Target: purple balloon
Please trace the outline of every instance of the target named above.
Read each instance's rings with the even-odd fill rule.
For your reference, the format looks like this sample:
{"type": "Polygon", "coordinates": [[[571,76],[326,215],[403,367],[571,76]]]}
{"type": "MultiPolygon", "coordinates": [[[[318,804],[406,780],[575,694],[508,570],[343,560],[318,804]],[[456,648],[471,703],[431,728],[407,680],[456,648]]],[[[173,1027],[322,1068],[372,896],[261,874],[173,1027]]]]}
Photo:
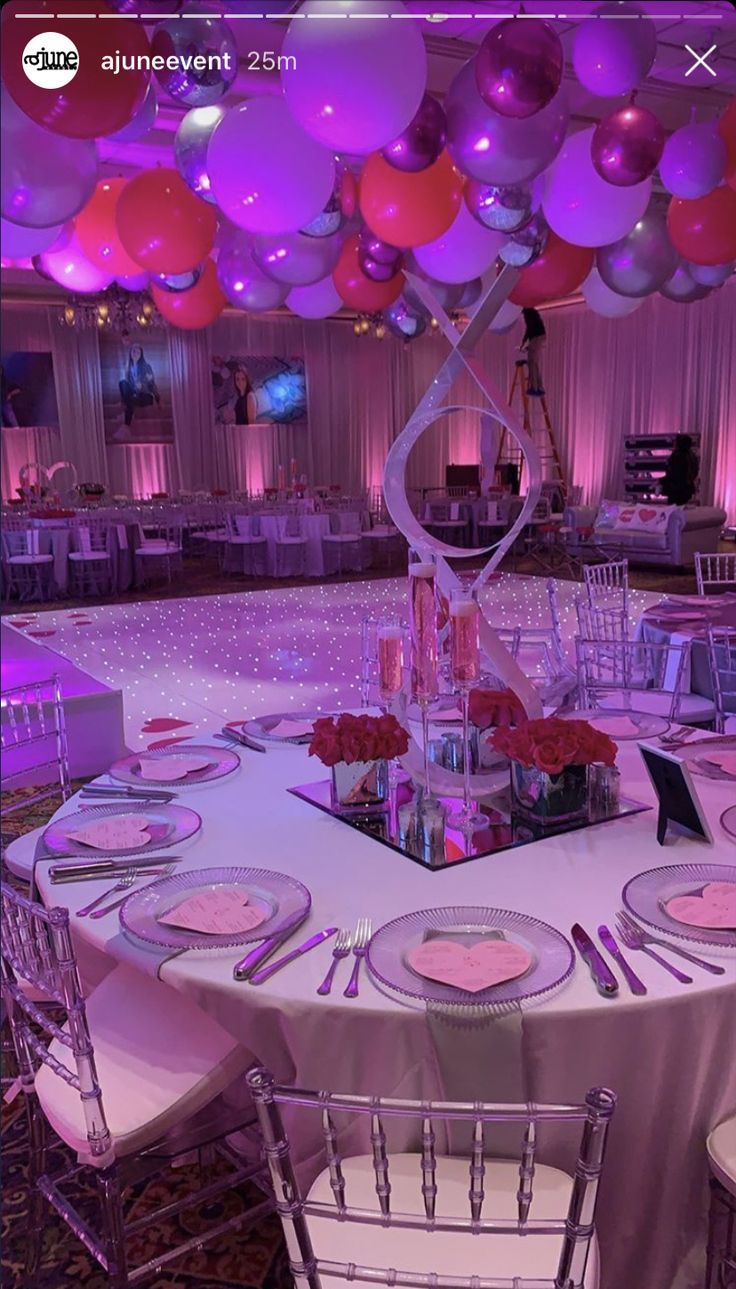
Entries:
{"type": "Polygon", "coordinates": [[[660,177],[665,188],[675,196],[687,199],[694,199],[708,194],[722,181],[727,162],[727,147],[715,123],[692,123],[675,131],[666,142],[659,166],[660,177]]]}
{"type": "Polygon", "coordinates": [[[373,281],[382,282],[388,281],[394,276],[401,266],[403,255],[401,250],[381,240],[365,225],[359,235],[359,249],[358,254],[359,262],[362,272],[373,281]]]}
{"type": "Polygon", "coordinates": [[[470,60],[460,71],[451,84],[445,104],[448,126],[448,148],[455,163],[463,173],[487,183],[502,185],[513,185],[526,182],[540,174],[556,156],[564,141],[569,120],[569,109],[564,88],[545,107],[533,117],[522,120],[504,117],[486,105],[478,92],[474,60],[470,60]]]}
{"type": "Polygon", "coordinates": [[[414,248],[414,259],[428,276],[440,281],[463,284],[472,278],[483,274],[494,264],[503,240],[503,234],[487,228],[474,219],[467,207],[463,202],[451,226],[438,239],[414,248]]]}
{"type": "Polygon", "coordinates": [[[546,247],[549,234],[549,227],[541,212],[537,212],[524,227],[516,232],[502,245],[499,254],[503,262],[517,267],[524,267],[534,262],[546,247]]]}
{"type": "Polygon", "coordinates": [[[505,118],[524,119],[536,114],[552,100],[560,87],[564,62],[563,49],[558,35],[547,22],[534,18],[508,18],[495,25],[485,36],[478,51],[475,70],[478,90],[484,102],[505,118]]]}
{"type": "Polygon", "coordinates": [[[657,37],[654,24],[640,8],[630,3],[618,3],[614,1],[599,7],[592,16],[576,28],[573,46],[573,64],[576,75],[581,84],[594,95],[602,97],[615,96],[631,92],[647,75],[656,57],[657,37]]]}
{"type": "Polygon", "coordinates": [[[689,267],[686,263],[680,261],[674,272],[660,288],[660,294],[667,299],[680,303],[691,303],[704,298],[710,294],[711,288],[695,281],[690,272],[689,267]]]}
{"type": "Polygon", "coordinates": [[[306,286],[319,281],[329,275],[335,267],[340,256],[341,242],[338,237],[326,238],[313,238],[302,233],[255,236],[252,245],[253,260],[267,276],[277,282],[290,286],[306,286]]]}
{"type": "Polygon", "coordinates": [[[685,261],[688,272],[695,282],[708,287],[718,287],[724,284],[732,275],[736,267],[736,260],[720,265],[697,265],[685,261]]]}
{"type": "Polygon", "coordinates": [[[528,222],[538,202],[534,198],[541,196],[528,185],[519,185],[507,187],[487,184],[475,179],[469,179],[465,187],[464,196],[466,204],[471,214],[485,227],[492,230],[509,233],[515,232],[528,222]]]}
{"type": "Polygon", "coordinates": [[[665,143],[665,135],[662,125],[652,112],[635,104],[630,104],[616,109],[601,120],[595,129],[591,145],[591,155],[594,167],[603,179],[614,186],[627,187],[640,183],[653,173],[662,155],[665,143]]]}
{"type": "Polygon", "coordinates": [[[444,111],[438,100],[431,95],[425,94],[416,115],[400,135],[382,149],[382,156],[390,165],[399,170],[407,172],[417,172],[426,169],[436,161],[444,148],[446,140],[446,119],[444,111]]]}
{"type": "Polygon", "coordinates": [[[52,247],[62,231],[64,224],[59,224],[39,229],[21,226],[3,218],[0,222],[0,248],[3,259],[16,260],[23,260],[31,258],[52,247]]]}
{"type": "Polygon", "coordinates": [[[324,319],[338,312],[342,307],[343,302],[330,275],[322,281],[306,286],[294,287],[287,296],[286,303],[291,311],[303,319],[324,319]]]}
{"type": "Polygon", "coordinates": [[[628,234],[614,243],[600,247],[596,255],[596,266],[604,284],[620,295],[635,298],[643,297],[661,288],[674,272],[679,257],[668,238],[665,212],[652,208],[639,220],[628,234]]]}
{"type": "Polygon", "coordinates": [[[217,261],[217,275],[221,288],[232,305],[247,312],[260,312],[280,307],[286,299],[288,288],[265,275],[253,259],[250,240],[240,232],[223,241],[217,261]]]}
{"type": "Polygon", "coordinates": [[[151,274],[145,270],[137,274],[121,275],[115,279],[118,285],[125,290],[132,292],[138,292],[144,290],[149,286],[151,279],[151,274]]]}

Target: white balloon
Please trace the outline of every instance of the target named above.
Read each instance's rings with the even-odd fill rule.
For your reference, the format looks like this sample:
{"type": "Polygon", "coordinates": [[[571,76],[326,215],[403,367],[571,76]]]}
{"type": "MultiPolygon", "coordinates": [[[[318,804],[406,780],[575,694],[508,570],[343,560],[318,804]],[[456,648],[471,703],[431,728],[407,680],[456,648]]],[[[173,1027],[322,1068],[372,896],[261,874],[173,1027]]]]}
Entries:
{"type": "Polygon", "coordinates": [[[614,291],[603,282],[595,265],[582,285],[582,293],[588,305],[593,312],[608,318],[619,318],[627,316],[635,311],[643,302],[644,297],[636,298],[623,296],[614,291]]]}
{"type": "Polygon", "coordinates": [[[494,262],[505,239],[505,234],[486,228],[473,217],[463,201],[451,226],[438,239],[414,248],[414,256],[421,269],[430,276],[445,283],[464,283],[485,273],[494,262]]]}
{"type": "Polygon", "coordinates": [[[286,304],[293,313],[304,319],[313,320],[324,319],[338,312],[343,303],[330,274],[321,281],[310,285],[294,287],[289,293],[286,299],[286,304]]]}
{"type": "Polygon", "coordinates": [[[643,215],[649,203],[652,187],[651,177],[638,184],[627,187],[615,187],[602,179],[595,169],[591,157],[591,146],[594,126],[568,137],[548,172],[542,206],[545,216],[554,233],[572,244],[585,247],[598,247],[615,242],[626,235],[643,215]]]}

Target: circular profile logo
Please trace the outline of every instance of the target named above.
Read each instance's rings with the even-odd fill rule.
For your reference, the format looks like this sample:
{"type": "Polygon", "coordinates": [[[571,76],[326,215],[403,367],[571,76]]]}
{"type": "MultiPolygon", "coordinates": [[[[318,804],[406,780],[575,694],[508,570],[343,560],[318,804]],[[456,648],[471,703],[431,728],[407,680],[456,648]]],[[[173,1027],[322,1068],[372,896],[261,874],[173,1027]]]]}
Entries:
{"type": "Polygon", "coordinates": [[[57,89],[69,83],[76,75],[79,65],[79,55],[76,45],[69,37],[59,32],[48,31],[36,35],[26,44],[22,58],[23,69],[28,79],[35,85],[45,89],[57,89]]]}

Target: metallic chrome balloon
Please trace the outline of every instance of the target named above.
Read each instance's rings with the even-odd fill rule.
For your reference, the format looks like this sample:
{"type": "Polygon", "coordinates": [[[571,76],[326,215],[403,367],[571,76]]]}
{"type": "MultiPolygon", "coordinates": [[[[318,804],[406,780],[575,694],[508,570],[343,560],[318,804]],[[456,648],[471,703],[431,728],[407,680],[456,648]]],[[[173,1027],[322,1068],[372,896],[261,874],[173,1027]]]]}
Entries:
{"type": "Polygon", "coordinates": [[[550,102],[560,87],[564,65],[564,54],[559,36],[546,21],[526,16],[523,22],[510,17],[493,26],[486,34],[479,48],[476,63],[476,79],[479,92],[484,102],[501,116],[518,119],[533,116],[550,102]]]}
{"type": "Polygon", "coordinates": [[[182,177],[193,192],[207,202],[215,205],[215,198],[212,192],[207,165],[207,151],[212,134],[226,114],[226,109],[218,104],[210,106],[193,108],[183,117],[177,130],[174,141],[175,164],[182,177]]]}
{"type": "Polygon", "coordinates": [[[428,314],[424,306],[418,305],[404,295],[399,297],[384,313],[384,319],[389,329],[393,334],[407,342],[420,336],[426,329],[428,321],[428,314]]]}
{"type": "Polygon", "coordinates": [[[190,107],[204,107],[218,102],[225,94],[235,79],[238,67],[237,47],[231,31],[224,21],[205,11],[193,15],[190,10],[186,17],[170,19],[158,24],[154,30],[151,45],[152,57],[177,58],[178,66],[172,69],[165,65],[163,69],[155,69],[155,74],[161,86],[175,102],[190,107]],[[194,60],[207,59],[205,67],[200,70],[194,66],[194,60]]]}
{"type": "Polygon", "coordinates": [[[355,179],[348,166],[338,158],[335,169],[335,183],[333,192],[323,211],[300,231],[307,236],[320,238],[331,236],[345,227],[354,211],[355,201],[351,205],[350,198],[355,186],[355,179]],[[346,193],[348,194],[348,202],[343,201],[346,193]]]}
{"type": "MultiPolygon", "coordinates": [[[[447,284],[433,279],[423,272],[413,259],[408,269],[429,284],[438,304],[448,313],[453,311],[460,307],[460,302],[466,288],[466,284],[447,284]]],[[[408,282],[403,292],[403,298],[417,310],[426,310],[425,306],[408,282]]]]}
{"type": "Polygon", "coordinates": [[[720,265],[698,265],[685,261],[688,272],[694,281],[704,286],[715,287],[723,285],[732,275],[736,269],[736,260],[720,265]]]}
{"type": "Polygon", "coordinates": [[[596,255],[596,265],[601,278],[610,289],[621,295],[637,298],[659,290],[673,273],[678,263],[678,256],[669,239],[665,212],[656,208],[650,208],[626,236],[611,244],[600,248],[596,255]]]}
{"type": "Polygon", "coordinates": [[[445,146],[446,138],[446,118],[443,108],[436,98],[426,93],[414,118],[399,136],[381,150],[383,158],[396,169],[407,172],[417,172],[426,169],[436,161],[445,146]]]}
{"type": "Polygon", "coordinates": [[[202,272],[202,266],[197,266],[191,270],[178,274],[169,275],[163,274],[153,274],[151,279],[154,284],[172,293],[179,293],[188,290],[198,282],[202,272]]]}
{"type": "Polygon", "coordinates": [[[462,309],[466,309],[470,308],[476,303],[480,296],[482,289],[482,278],[475,278],[468,282],[464,286],[456,307],[462,309]]]}
{"type": "Polygon", "coordinates": [[[382,282],[389,281],[401,267],[403,252],[378,238],[365,226],[359,234],[359,242],[358,257],[361,270],[371,281],[382,282]]]}
{"type": "Polygon", "coordinates": [[[301,233],[289,234],[265,234],[254,236],[252,243],[252,253],[255,263],[270,278],[289,287],[310,285],[327,277],[334,269],[339,259],[342,243],[336,235],[331,238],[313,238],[301,233]]]}
{"type": "Polygon", "coordinates": [[[704,298],[710,294],[711,288],[695,281],[689,270],[689,266],[684,262],[680,262],[674,272],[660,288],[660,294],[670,300],[681,303],[691,303],[704,298]]]}
{"type": "Polygon", "coordinates": [[[266,276],[253,259],[250,238],[240,229],[230,236],[223,238],[217,262],[217,277],[221,288],[232,305],[247,312],[260,312],[280,307],[285,301],[289,288],[266,276]]]}
{"type": "Polygon", "coordinates": [[[591,145],[591,157],[596,171],[606,182],[619,187],[632,186],[641,182],[653,173],[661,158],[665,143],[664,129],[655,115],[647,109],[632,103],[614,110],[601,120],[595,129],[591,145]]]}
{"type": "Polygon", "coordinates": [[[549,234],[549,227],[541,212],[533,216],[525,226],[514,233],[502,247],[499,252],[500,257],[504,263],[518,267],[524,267],[534,262],[542,253],[546,246],[549,234]]]}
{"type": "Polygon", "coordinates": [[[464,195],[469,211],[481,224],[490,229],[503,232],[512,233],[523,227],[529,220],[533,212],[533,198],[531,186],[525,185],[507,187],[486,184],[476,179],[469,179],[466,185],[464,195]]]}

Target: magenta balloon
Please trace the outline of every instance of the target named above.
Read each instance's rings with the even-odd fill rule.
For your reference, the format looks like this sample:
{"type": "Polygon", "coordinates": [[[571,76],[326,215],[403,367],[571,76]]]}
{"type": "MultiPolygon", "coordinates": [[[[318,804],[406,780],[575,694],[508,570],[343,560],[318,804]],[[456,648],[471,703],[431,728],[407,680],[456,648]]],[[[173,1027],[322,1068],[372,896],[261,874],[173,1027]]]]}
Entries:
{"type": "Polygon", "coordinates": [[[119,286],[128,291],[135,292],[141,291],[146,289],[150,283],[151,277],[150,273],[142,271],[142,273],[119,276],[115,279],[119,286]]]}
{"type": "Polygon", "coordinates": [[[687,264],[681,262],[660,289],[660,294],[667,299],[680,303],[691,303],[704,298],[710,294],[711,288],[695,281],[691,274],[687,264]]]}
{"type": "Polygon", "coordinates": [[[396,169],[407,172],[417,172],[426,169],[436,161],[444,148],[446,140],[446,119],[444,111],[438,100],[431,95],[425,93],[417,113],[403,132],[382,149],[382,155],[386,161],[396,169]]]}
{"type": "Polygon", "coordinates": [[[585,247],[597,247],[614,242],[628,233],[645,212],[650,199],[652,184],[651,178],[630,187],[616,188],[602,179],[595,169],[591,157],[591,147],[594,130],[593,126],[568,138],[548,173],[543,200],[543,211],[549,225],[557,235],[574,245],[585,247]]]}
{"type": "Polygon", "coordinates": [[[24,260],[39,254],[51,247],[61,233],[64,225],[60,224],[40,229],[23,227],[3,218],[0,221],[0,252],[3,258],[14,260],[24,260]]]}
{"type": "Polygon", "coordinates": [[[720,265],[697,265],[685,261],[687,269],[694,281],[702,285],[710,287],[718,287],[724,284],[732,275],[736,267],[736,260],[720,265]]]}
{"type": "Polygon", "coordinates": [[[83,294],[99,292],[109,286],[113,276],[92,264],[84,255],[77,240],[73,225],[71,223],[52,248],[40,254],[38,258],[43,273],[70,292],[83,294]]]}
{"type": "Polygon", "coordinates": [[[560,86],[564,64],[563,49],[558,35],[548,23],[540,19],[530,17],[523,20],[508,18],[495,25],[485,36],[478,51],[475,68],[478,91],[485,103],[505,118],[523,119],[535,115],[553,99],[560,86]]]}
{"type": "Polygon", "coordinates": [[[299,7],[299,18],[291,21],[281,50],[282,56],[294,60],[282,77],[285,99],[295,120],[322,144],[342,152],[365,155],[385,146],[403,132],[417,113],[426,88],[427,60],[423,39],[415,21],[409,20],[405,7],[397,0],[381,0],[380,14],[408,20],[389,22],[382,17],[374,21],[377,9],[372,0],[308,0],[299,7]]]}
{"type": "Polygon", "coordinates": [[[573,64],[576,75],[581,84],[593,94],[602,97],[615,96],[631,92],[647,75],[656,57],[657,37],[655,24],[636,5],[615,2],[601,5],[594,14],[576,28],[573,45],[573,64]]]}
{"type": "Polygon", "coordinates": [[[381,240],[365,225],[359,233],[358,256],[359,264],[362,271],[371,281],[382,282],[389,281],[401,267],[403,252],[399,249],[381,240]]]}
{"type": "Polygon", "coordinates": [[[564,89],[559,92],[546,107],[532,117],[520,120],[504,117],[486,105],[478,92],[474,60],[470,59],[451,83],[446,102],[448,148],[455,163],[462,172],[474,178],[491,184],[512,185],[525,182],[539,175],[557,155],[564,141],[569,120],[569,107],[564,89]]]}
{"type": "Polygon", "coordinates": [[[675,196],[687,199],[696,199],[709,193],[722,181],[727,162],[727,147],[715,123],[692,123],[675,131],[666,142],[659,166],[660,177],[665,188],[675,196]]]}
{"type": "Polygon", "coordinates": [[[222,290],[232,305],[247,312],[261,312],[280,307],[286,299],[287,287],[266,276],[253,259],[249,239],[240,234],[231,238],[220,250],[217,262],[217,277],[222,290]]]}
{"type": "Polygon", "coordinates": [[[627,316],[636,310],[643,302],[643,298],[635,298],[623,296],[612,290],[602,279],[595,265],[582,285],[581,290],[586,302],[593,312],[608,318],[618,318],[627,316]]]}
{"type": "Polygon", "coordinates": [[[451,227],[435,241],[414,248],[414,256],[421,269],[436,280],[451,283],[463,283],[486,272],[494,263],[504,239],[504,235],[481,225],[471,214],[463,202],[451,227]]]}
{"type": "Polygon", "coordinates": [[[641,182],[653,173],[661,157],[665,143],[665,135],[662,125],[652,112],[634,103],[618,108],[603,118],[594,131],[591,146],[591,157],[596,171],[607,183],[620,187],[629,187],[641,182]]]}
{"type": "Polygon", "coordinates": [[[314,284],[333,272],[339,258],[342,242],[336,235],[330,238],[316,238],[300,233],[274,235],[259,235],[253,239],[252,252],[254,261],[269,278],[288,286],[302,286],[314,284]]]}
{"type": "Polygon", "coordinates": [[[286,304],[293,313],[304,319],[324,319],[338,312],[342,307],[343,303],[331,275],[321,281],[310,285],[293,288],[286,297],[286,304]]]}
{"type": "MultiPolygon", "coordinates": [[[[332,154],[313,139],[294,121],[285,102],[278,97],[247,100],[232,108],[215,128],[207,150],[207,166],[216,202],[229,219],[243,229],[258,233],[296,232],[321,212],[332,195],[335,176],[335,162],[332,154]]],[[[305,23],[299,26],[325,25],[305,23]]]]}

